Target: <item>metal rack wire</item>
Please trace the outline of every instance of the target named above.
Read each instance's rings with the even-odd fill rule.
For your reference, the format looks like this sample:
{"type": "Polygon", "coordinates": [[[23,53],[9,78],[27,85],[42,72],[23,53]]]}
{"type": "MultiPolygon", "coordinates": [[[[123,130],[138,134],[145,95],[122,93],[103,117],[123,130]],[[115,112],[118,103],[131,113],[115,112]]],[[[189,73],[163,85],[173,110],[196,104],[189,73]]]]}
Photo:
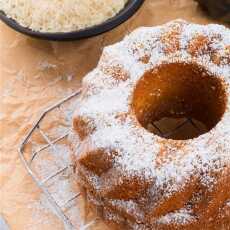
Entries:
{"type": "MultiPolygon", "coordinates": [[[[82,194],[77,193],[67,200],[66,200],[62,206],[58,204],[53,195],[47,188],[46,183],[60,175],[61,173],[66,172],[71,176],[72,168],[71,164],[66,165],[47,176],[43,179],[40,179],[37,171],[36,173],[32,167],[32,164],[38,157],[44,151],[49,148],[52,148],[55,153],[57,150],[56,144],[61,140],[67,139],[70,132],[70,128],[71,126],[69,121],[69,128],[67,132],[52,140],[50,139],[48,134],[40,127],[41,122],[50,115],[50,113],[56,110],[62,111],[61,107],[68,102],[77,98],[81,91],[81,90],[76,92],[60,101],[56,104],[50,107],[43,112],[37,122],[33,126],[22,142],[18,149],[20,157],[28,173],[32,178],[36,184],[40,189],[47,199],[57,215],[64,224],[68,229],[76,229],[76,227],[68,216],[65,212],[63,208],[67,204],[77,199],[82,194]],[[40,147],[35,151],[33,151],[33,148],[29,151],[28,157],[26,154],[25,148],[32,136],[35,131],[39,133],[45,142],[45,144],[40,147]],[[69,169],[70,173],[68,171],[69,169]]],[[[166,133],[163,132],[158,124],[154,123],[152,125],[158,133],[158,135],[168,139],[182,128],[189,124],[199,133],[203,132],[200,129],[191,118],[187,118],[175,127],[170,131],[166,133]]],[[[84,225],[82,229],[86,229],[94,224],[94,221],[89,222],[84,225]]]]}
{"type": "MultiPolygon", "coordinates": [[[[58,141],[68,138],[69,132],[65,133],[59,137],[54,140],[50,140],[47,134],[40,128],[40,124],[45,117],[49,115],[50,112],[58,108],[67,102],[75,98],[80,94],[80,90],[76,92],[60,101],[56,104],[50,107],[43,112],[40,117],[23,140],[19,147],[18,152],[19,150],[19,155],[27,171],[32,178],[36,184],[41,190],[55,211],[57,215],[63,222],[68,229],[75,229],[75,227],[69,218],[64,212],[62,208],[54,198],[47,188],[46,183],[52,179],[65,171],[66,171],[72,167],[71,165],[67,165],[60,169],[54,172],[50,175],[45,178],[46,179],[41,180],[37,174],[32,168],[31,166],[36,157],[49,147],[53,148],[54,152],[56,149],[55,145],[58,141]],[[32,150],[29,159],[26,158],[24,150],[26,145],[30,139],[35,130],[37,130],[47,143],[36,151],[34,153],[32,150]]],[[[79,192],[72,197],[64,203],[66,204],[76,199],[80,196],[79,192]]]]}

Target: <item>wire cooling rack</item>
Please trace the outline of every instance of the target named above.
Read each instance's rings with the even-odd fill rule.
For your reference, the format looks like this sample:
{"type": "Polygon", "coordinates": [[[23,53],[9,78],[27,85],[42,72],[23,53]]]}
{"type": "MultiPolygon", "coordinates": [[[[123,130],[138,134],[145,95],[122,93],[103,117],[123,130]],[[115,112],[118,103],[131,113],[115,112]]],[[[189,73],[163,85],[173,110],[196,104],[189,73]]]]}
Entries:
{"type": "MultiPolygon", "coordinates": [[[[76,226],[73,221],[66,212],[65,208],[69,203],[74,202],[81,196],[81,192],[73,193],[72,196],[65,200],[60,204],[55,198],[54,192],[50,191],[47,184],[62,174],[69,177],[73,176],[73,168],[70,162],[65,164],[58,168],[49,167],[51,172],[47,175],[41,177],[41,172],[37,171],[33,166],[34,161],[39,161],[42,165],[42,159],[38,158],[46,153],[43,152],[49,149],[53,150],[46,152],[48,158],[52,154],[56,154],[59,158],[64,155],[66,150],[61,149],[62,153],[58,155],[59,150],[58,145],[59,141],[67,140],[71,130],[71,120],[73,112],[77,106],[76,100],[82,90],[80,90],[65,98],[56,104],[50,107],[43,112],[40,117],[23,140],[19,148],[19,155],[27,171],[48,201],[59,218],[63,222],[67,229],[77,229],[84,230],[93,225],[96,220],[91,221],[80,226],[76,226]],[[55,128],[53,131],[50,126],[51,122],[55,124],[55,128]]],[[[174,126],[170,125],[170,130],[162,128],[161,122],[158,121],[151,124],[150,131],[165,138],[174,138],[175,135],[187,126],[193,129],[193,135],[196,136],[203,132],[197,123],[190,118],[184,118],[174,124],[174,126]]]]}
{"type": "MultiPolygon", "coordinates": [[[[71,197],[64,201],[62,205],[59,204],[54,195],[50,192],[48,188],[47,183],[53,179],[64,173],[68,176],[71,176],[73,172],[73,168],[71,164],[65,165],[46,176],[42,179],[38,172],[33,168],[33,163],[42,159],[38,159],[41,154],[45,151],[50,148],[55,152],[58,151],[57,147],[57,143],[67,139],[70,133],[71,125],[70,118],[74,110],[74,105],[72,110],[68,110],[68,116],[65,114],[61,114],[67,117],[65,126],[65,129],[62,129],[59,136],[52,139],[50,134],[48,134],[43,130],[41,126],[42,122],[54,112],[56,114],[60,113],[64,113],[64,106],[72,101],[76,100],[81,91],[80,90],[76,92],[60,101],[56,104],[50,107],[43,112],[40,117],[23,140],[21,144],[18,149],[21,160],[27,171],[44,195],[56,214],[64,224],[66,228],[71,230],[76,228],[69,216],[65,212],[65,207],[70,203],[80,197],[81,193],[76,193],[71,197]],[[35,143],[33,140],[33,136],[37,131],[42,139],[34,148],[35,143]],[[29,151],[26,149],[27,145],[30,145],[29,151]]],[[[94,223],[92,222],[80,227],[80,229],[85,229],[94,223]]],[[[58,115],[58,120],[60,117],[58,115]]]]}

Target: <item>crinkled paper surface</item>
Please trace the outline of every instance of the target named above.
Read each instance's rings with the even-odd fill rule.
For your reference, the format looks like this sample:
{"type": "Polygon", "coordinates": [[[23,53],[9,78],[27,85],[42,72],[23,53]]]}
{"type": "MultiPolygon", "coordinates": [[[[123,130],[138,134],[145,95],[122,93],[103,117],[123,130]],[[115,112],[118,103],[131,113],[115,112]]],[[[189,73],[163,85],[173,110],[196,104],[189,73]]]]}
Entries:
{"type": "MultiPolygon", "coordinates": [[[[55,216],[49,208],[46,201],[22,165],[19,158],[17,151],[20,142],[35,121],[44,109],[78,89],[83,76],[95,67],[104,46],[111,44],[123,38],[125,34],[140,26],[152,26],[164,23],[172,19],[181,18],[194,22],[204,24],[214,22],[201,12],[196,3],[191,0],[146,0],[143,6],[130,20],[113,30],[97,37],[73,42],[65,42],[61,43],[36,40],[17,33],[0,22],[0,133],[0,214],[3,215],[12,230],[32,230],[53,229],[58,230],[64,229],[62,222],[55,216]]],[[[63,190],[62,193],[70,193],[70,185],[65,181],[53,190],[63,190]]],[[[107,229],[104,225],[99,223],[91,229],[107,229]]],[[[50,124],[51,129],[57,127],[57,122],[51,119],[50,124]]],[[[71,214],[73,216],[79,216],[78,210],[74,209],[71,214]]],[[[63,146],[59,147],[64,155],[66,151],[63,146]]],[[[48,164],[46,159],[43,159],[42,164],[48,164]]],[[[80,219],[76,217],[76,221],[80,226],[80,219]]],[[[87,214],[87,218],[91,218],[91,214],[87,214]]]]}

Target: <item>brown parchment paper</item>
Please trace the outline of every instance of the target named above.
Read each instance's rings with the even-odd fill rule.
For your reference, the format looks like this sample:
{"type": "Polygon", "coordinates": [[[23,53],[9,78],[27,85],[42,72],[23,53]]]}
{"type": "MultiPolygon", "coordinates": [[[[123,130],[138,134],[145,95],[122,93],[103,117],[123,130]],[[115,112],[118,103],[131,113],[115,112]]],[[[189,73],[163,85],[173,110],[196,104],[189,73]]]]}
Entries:
{"type": "MultiPolygon", "coordinates": [[[[12,230],[35,230],[64,229],[63,223],[50,212],[42,208],[39,200],[40,192],[22,165],[18,156],[17,148],[22,138],[31,127],[33,122],[37,119],[39,115],[45,108],[79,88],[83,76],[88,72],[95,67],[104,46],[111,44],[123,38],[125,34],[140,26],[152,26],[164,23],[173,19],[180,18],[199,23],[204,24],[212,22],[197,6],[195,2],[191,0],[146,0],[142,7],[130,20],[113,30],[102,35],[92,38],[79,41],[58,43],[32,39],[16,32],[0,22],[0,116],[0,207],[0,214],[3,215],[12,230]]],[[[105,229],[102,224],[96,229],[105,229]]]]}

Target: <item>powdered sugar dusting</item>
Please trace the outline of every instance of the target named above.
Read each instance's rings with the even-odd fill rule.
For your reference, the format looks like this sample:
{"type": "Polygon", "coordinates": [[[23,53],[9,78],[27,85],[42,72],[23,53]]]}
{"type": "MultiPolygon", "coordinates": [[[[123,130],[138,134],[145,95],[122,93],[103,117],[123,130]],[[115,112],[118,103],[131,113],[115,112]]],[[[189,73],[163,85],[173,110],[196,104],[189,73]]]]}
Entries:
{"type": "Polygon", "coordinates": [[[181,224],[183,225],[189,223],[187,222],[195,221],[195,219],[191,212],[191,210],[181,209],[176,212],[172,213],[170,213],[160,218],[157,222],[160,224],[168,224],[175,223],[181,224]]]}
{"type": "Polygon", "coordinates": [[[230,208],[230,200],[228,201],[227,202],[227,206],[229,206],[230,208]]]}
{"type": "MultiPolygon", "coordinates": [[[[152,28],[140,28],[133,32],[118,43],[105,48],[97,68],[87,75],[83,82],[83,96],[79,102],[80,106],[75,113],[75,120],[80,116],[91,120],[95,128],[81,144],[88,145],[87,150],[108,149],[114,150],[118,153],[115,158],[113,167],[122,172],[124,176],[136,175],[146,181],[154,181],[149,191],[153,199],[156,195],[160,197],[155,203],[156,207],[166,200],[186,190],[192,190],[193,182],[197,181],[211,191],[216,182],[216,173],[222,172],[226,167],[230,169],[230,124],[229,120],[230,114],[230,100],[228,100],[226,110],[221,120],[213,130],[194,139],[182,141],[170,140],[164,143],[169,153],[163,163],[157,164],[157,157],[161,147],[162,138],[150,133],[139,125],[131,108],[132,96],[136,84],[146,71],[155,68],[163,63],[195,63],[205,68],[208,72],[224,81],[228,98],[230,91],[230,30],[221,25],[210,25],[206,26],[193,24],[180,20],[176,20],[165,25],[152,28]],[[128,73],[126,81],[114,78],[112,74],[103,72],[106,66],[111,67],[122,66],[122,72],[128,73]],[[174,51],[167,51],[168,33],[176,31],[177,46],[173,47],[174,51]],[[198,46],[196,40],[198,36],[205,41],[203,46],[198,46]],[[180,149],[173,146],[184,146],[180,149]],[[142,61],[144,56],[148,61],[142,61]],[[164,191],[160,196],[159,191],[164,191]],[[161,37],[165,38],[163,43],[161,37]],[[194,51],[194,43],[196,48],[194,51]]],[[[189,211],[182,209],[177,212],[169,213],[161,217],[158,221],[162,223],[169,223],[173,222],[181,224],[194,220],[189,211]]],[[[102,178],[89,173],[88,178],[97,191],[103,191],[105,184],[102,178]]],[[[128,214],[131,204],[117,201],[117,206],[122,205],[128,214]]],[[[82,153],[82,147],[75,152],[79,157],[82,153]]]]}
{"type": "MultiPolygon", "coordinates": [[[[73,190],[73,178],[69,175],[71,175],[70,169],[55,177],[51,180],[46,183],[46,187],[59,206],[62,207],[66,215],[70,218],[72,223],[80,230],[80,227],[85,225],[83,218],[81,216],[82,214],[80,209],[75,200],[73,202],[66,204],[66,202],[76,195],[76,191],[73,190]]],[[[56,144],[55,149],[49,148],[49,153],[45,153],[41,154],[42,158],[37,158],[33,163],[33,167],[36,172],[40,177],[41,181],[67,165],[71,164],[70,157],[70,152],[69,147],[65,144],[56,144]],[[52,156],[52,158],[47,158],[48,154],[52,156]]],[[[33,214],[36,219],[30,224],[35,227],[28,227],[28,229],[36,229],[36,222],[38,225],[39,216],[44,214],[44,212],[50,215],[49,211],[55,215],[58,215],[55,210],[50,204],[46,197],[42,193],[39,200],[35,203],[31,203],[29,207],[33,213],[33,214]]],[[[52,219],[50,216],[46,218],[48,223],[52,223],[52,219]]],[[[68,226],[65,227],[68,230],[68,226]]]]}

